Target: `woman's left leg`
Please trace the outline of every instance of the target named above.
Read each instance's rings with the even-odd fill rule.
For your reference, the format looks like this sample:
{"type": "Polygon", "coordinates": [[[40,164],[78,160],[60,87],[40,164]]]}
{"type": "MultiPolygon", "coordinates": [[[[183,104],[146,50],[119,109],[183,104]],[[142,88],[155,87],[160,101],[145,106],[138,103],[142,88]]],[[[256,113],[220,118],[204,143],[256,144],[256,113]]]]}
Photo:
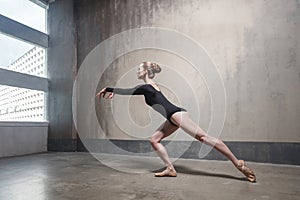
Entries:
{"type": "Polygon", "coordinates": [[[186,132],[193,137],[202,142],[213,147],[228,158],[236,167],[238,169],[247,177],[250,182],[255,182],[256,178],[253,171],[245,164],[243,160],[238,160],[236,157],[222,140],[210,136],[199,127],[189,116],[187,112],[178,112],[174,114],[173,114],[171,118],[171,120],[186,132]]]}
{"type": "Polygon", "coordinates": [[[214,137],[210,136],[205,132],[190,118],[188,113],[186,112],[178,112],[174,114],[173,114],[171,118],[177,125],[190,135],[200,141],[215,148],[216,149],[228,158],[236,167],[238,164],[238,160],[235,156],[223,141],[214,137]]]}

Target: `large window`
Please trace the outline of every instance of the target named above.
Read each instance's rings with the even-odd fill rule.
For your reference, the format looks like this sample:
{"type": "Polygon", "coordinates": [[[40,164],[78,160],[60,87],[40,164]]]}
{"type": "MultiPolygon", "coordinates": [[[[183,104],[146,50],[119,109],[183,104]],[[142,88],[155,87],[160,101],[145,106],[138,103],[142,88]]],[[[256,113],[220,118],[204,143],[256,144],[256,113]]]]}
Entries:
{"type": "Polygon", "coordinates": [[[41,42],[40,38],[48,37],[46,34],[46,6],[41,6],[36,4],[29,0],[0,0],[0,14],[2,26],[0,29],[0,73],[2,73],[0,83],[0,121],[46,121],[46,112],[45,99],[46,89],[41,89],[36,85],[44,83],[47,77],[46,58],[46,52],[47,44],[41,42]],[[26,80],[23,85],[20,80],[26,80]],[[20,34],[19,29],[25,32],[20,34]],[[14,80],[16,77],[20,77],[19,80],[14,80]],[[27,80],[35,80],[32,82],[27,80]]]}
{"type": "Polygon", "coordinates": [[[0,14],[14,20],[19,22],[25,25],[33,28],[39,31],[46,33],[46,9],[36,4],[29,0],[0,0],[0,14]]]}
{"type": "Polygon", "coordinates": [[[6,86],[0,85],[0,121],[45,121],[45,95],[43,91],[39,91],[21,88],[6,86]]]}
{"type": "Polygon", "coordinates": [[[0,50],[1,54],[0,61],[0,68],[37,76],[46,77],[46,59],[45,48],[39,47],[17,39],[5,35],[0,33],[0,50]]]}

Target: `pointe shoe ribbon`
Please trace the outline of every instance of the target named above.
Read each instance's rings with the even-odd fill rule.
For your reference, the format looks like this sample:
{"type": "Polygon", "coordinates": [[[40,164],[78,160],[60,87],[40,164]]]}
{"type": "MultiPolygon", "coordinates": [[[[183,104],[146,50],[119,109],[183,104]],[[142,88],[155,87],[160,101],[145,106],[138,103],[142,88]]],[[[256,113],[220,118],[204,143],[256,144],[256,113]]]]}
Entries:
{"type": "Polygon", "coordinates": [[[244,160],[240,160],[238,161],[238,165],[237,167],[247,178],[250,182],[256,182],[256,177],[253,171],[245,164],[244,160]]]}

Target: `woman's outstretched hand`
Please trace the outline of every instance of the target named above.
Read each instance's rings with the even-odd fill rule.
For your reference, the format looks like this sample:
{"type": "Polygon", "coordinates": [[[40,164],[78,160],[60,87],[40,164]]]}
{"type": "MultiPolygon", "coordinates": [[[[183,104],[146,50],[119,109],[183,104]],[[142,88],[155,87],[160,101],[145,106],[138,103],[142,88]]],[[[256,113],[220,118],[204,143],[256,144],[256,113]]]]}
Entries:
{"type": "Polygon", "coordinates": [[[114,95],[114,93],[110,92],[106,92],[106,88],[103,88],[100,92],[96,94],[96,96],[99,100],[100,99],[102,95],[102,97],[107,99],[112,99],[114,95]],[[109,94],[105,97],[105,94],[107,93],[109,94]]]}

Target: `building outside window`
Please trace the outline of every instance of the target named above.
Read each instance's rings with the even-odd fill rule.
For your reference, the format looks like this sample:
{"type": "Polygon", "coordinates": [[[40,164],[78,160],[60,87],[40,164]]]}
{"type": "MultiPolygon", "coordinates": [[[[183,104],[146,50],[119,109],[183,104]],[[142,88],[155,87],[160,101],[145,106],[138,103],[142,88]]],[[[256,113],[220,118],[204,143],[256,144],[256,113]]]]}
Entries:
{"type": "MultiPolygon", "coordinates": [[[[38,46],[8,34],[0,32],[0,68],[7,70],[30,75],[33,76],[47,78],[46,61],[47,56],[45,47],[38,46]]],[[[46,121],[46,115],[45,117],[46,109],[45,102],[46,94],[44,91],[33,90],[20,87],[14,87],[6,85],[0,85],[0,121],[46,121]]],[[[0,0],[0,14],[3,16],[18,22],[34,29],[42,33],[46,33],[46,8],[40,6],[29,0],[0,0]]]]}

